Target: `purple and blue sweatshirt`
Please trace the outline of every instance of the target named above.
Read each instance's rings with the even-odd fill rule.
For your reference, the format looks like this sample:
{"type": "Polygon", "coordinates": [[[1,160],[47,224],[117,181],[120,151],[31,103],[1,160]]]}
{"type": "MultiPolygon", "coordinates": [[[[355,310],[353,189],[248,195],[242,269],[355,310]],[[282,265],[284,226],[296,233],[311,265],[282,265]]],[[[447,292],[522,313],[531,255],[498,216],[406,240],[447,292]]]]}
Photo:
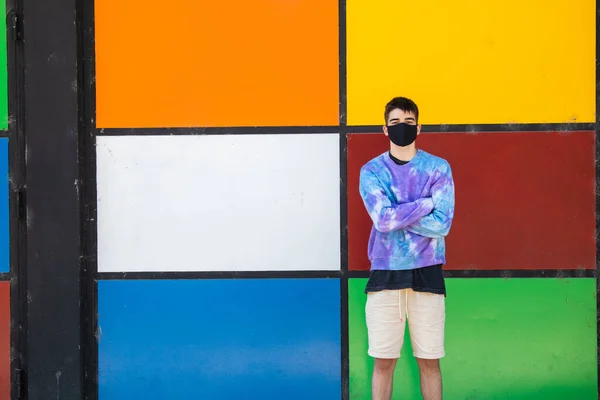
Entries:
{"type": "Polygon", "coordinates": [[[387,152],[371,160],[361,168],[359,190],[367,211],[373,221],[368,248],[368,256],[371,263],[371,270],[408,270],[441,264],[445,264],[445,237],[449,233],[454,215],[455,193],[451,168],[447,161],[419,149],[413,159],[405,165],[397,165],[387,152]]]}

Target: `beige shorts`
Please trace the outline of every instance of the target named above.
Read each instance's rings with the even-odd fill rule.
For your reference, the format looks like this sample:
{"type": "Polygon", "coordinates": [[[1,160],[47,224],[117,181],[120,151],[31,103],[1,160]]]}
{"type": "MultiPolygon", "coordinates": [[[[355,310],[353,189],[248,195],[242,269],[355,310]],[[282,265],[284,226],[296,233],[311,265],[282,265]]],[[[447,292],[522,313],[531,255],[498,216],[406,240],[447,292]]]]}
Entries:
{"type": "Polygon", "coordinates": [[[408,318],[409,330],[414,357],[425,359],[439,359],[445,356],[444,341],[445,315],[445,296],[436,294],[421,292],[416,292],[411,289],[388,290],[367,293],[366,315],[369,348],[367,353],[373,358],[392,359],[399,358],[403,346],[406,322],[408,318]]]}

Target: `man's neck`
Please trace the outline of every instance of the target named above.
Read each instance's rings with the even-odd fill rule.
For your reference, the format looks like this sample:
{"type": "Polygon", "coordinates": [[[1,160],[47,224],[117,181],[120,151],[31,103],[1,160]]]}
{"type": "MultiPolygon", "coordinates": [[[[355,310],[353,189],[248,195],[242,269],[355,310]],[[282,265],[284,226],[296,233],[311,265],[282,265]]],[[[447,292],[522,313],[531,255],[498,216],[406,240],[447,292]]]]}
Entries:
{"type": "Polygon", "coordinates": [[[390,153],[396,158],[402,161],[411,161],[414,156],[416,155],[417,151],[414,141],[411,145],[404,147],[397,146],[392,143],[390,145],[390,153]]]}

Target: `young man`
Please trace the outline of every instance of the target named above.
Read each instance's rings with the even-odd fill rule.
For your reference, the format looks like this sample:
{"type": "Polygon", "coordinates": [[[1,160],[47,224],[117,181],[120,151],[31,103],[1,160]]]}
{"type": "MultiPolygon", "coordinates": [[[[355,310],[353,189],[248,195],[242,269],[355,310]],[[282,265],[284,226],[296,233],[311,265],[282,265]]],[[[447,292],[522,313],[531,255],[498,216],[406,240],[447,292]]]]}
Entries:
{"type": "Polygon", "coordinates": [[[449,232],[454,214],[454,184],[450,166],[447,161],[416,148],[415,141],[422,127],[418,123],[419,112],[416,104],[407,98],[397,97],[386,104],[384,134],[390,138],[390,150],[373,159],[362,167],[360,175],[360,194],[373,223],[367,252],[371,263],[371,274],[365,290],[367,294],[366,315],[370,356],[375,358],[372,380],[372,400],[391,400],[394,369],[402,348],[407,319],[414,354],[419,364],[421,389],[424,400],[442,400],[442,381],[439,361],[444,355],[445,299],[446,291],[442,268],[445,261],[445,237],[449,232]]]}

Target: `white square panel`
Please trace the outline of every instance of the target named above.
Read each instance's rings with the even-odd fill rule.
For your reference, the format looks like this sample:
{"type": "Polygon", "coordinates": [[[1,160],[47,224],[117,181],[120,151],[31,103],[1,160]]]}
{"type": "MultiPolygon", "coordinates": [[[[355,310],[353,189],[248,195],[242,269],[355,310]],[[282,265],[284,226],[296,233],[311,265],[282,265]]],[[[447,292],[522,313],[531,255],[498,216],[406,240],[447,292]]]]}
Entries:
{"type": "Polygon", "coordinates": [[[279,134],[273,135],[148,136],[101,136],[97,138],[97,182],[98,272],[242,271],[338,270],[340,266],[340,195],[339,136],[335,134],[279,134]]]}

